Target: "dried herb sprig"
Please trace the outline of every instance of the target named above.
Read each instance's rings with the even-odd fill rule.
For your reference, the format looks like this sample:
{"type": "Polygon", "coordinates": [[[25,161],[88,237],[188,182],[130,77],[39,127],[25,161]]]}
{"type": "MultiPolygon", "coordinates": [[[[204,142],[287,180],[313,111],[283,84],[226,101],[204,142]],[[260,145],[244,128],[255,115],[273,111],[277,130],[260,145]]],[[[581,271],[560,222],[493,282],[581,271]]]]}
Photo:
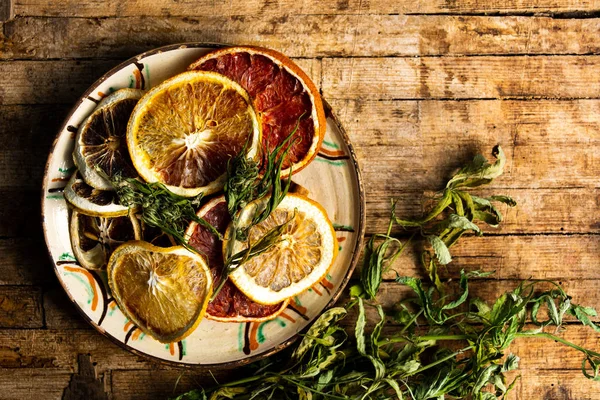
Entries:
{"type": "Polygon", "coordinates": [[[430,211],[420,219],[410,220],[398,218],[396,214],[396,203],[392,203],[392,220],[405,230],[417,234],[428,242],[434,252],[425,249],[421,254],[421,263],[439,291],[443,290],[438,273],[439,265],[446,265],[451,262],[452,258],[449,250],[463,234],[470,231],[478,235],[483,234],[477,223],[484,223],[492,227],[496,227],[503,221],[503,216],[494,203],[503,203],[511,207],[516,206],[516,201],[506,195],[485,197],[479,197],[468,191],[490,183],[502,174],[506,161],[505,155],[500,146],[495,146],[492,151],[492,155],[497,158],[495,162],[489,163],[483,155],[478,155],[469,163],[458,171],[447,183],[445,188],[430,211]]]}
{"type": "MultiPolygon", "coordinates": [[[[347,400],[376,399],[380,400],[407,399],[417,400],[460,399],[493,400],[506,399],[519,377],[508,382],[507,373],[518,368],[520,357],[506,351],[515,340],[537,337],[554,341],[581,352],[583,359],[582,371],[589,379],[600,380],[600,353],[581,347],[555,334],[542,331],[546,327],[562,328],[565,314],[577,315],[583,307],[589,316],[593,309],[572,304],[568,295],[556,283],[541,281],[525,281],[490,304],[469,296],[469,279],[482,274],[461,272],[461,277],[456,287],[448,285],[448,290],[455,288],[457,295],[436,299],[435,291],[425,288],[426,284],[416,277],[400,277],[397,282],[411,287],[417,297],[404,301],[401,312],[387,316],[382,307],[359,298],[348,307],[357,307],[358,315],[354,324],[354,340],[349,340],[341,320],[348,315],[348,309],[343,307],[332,308],[320,316],[307,332],[294,352],[281,355],[264,362],[246,378],[206,390],[201,389],[179,396],[178,400],[207,399],[343,399],[347,400]],[[375,308],[379,317],[367,334],[366,306],[375,308]],[[388,318],[396,321],[392,334],[382,334],[388,318]],[[538,287],[549,284],[554,288],[540,293],[538,287]],[[540,321],[542,315],[549,316],[540,321]]],[[[592,323],[595,330],[600,328],[592,323]]]]}
{"type": "Polygon", "coordinates": [[[286,196],[290,186],[292,173],[291,169],[282,186],[281,174],[282,168],[292,146],[299,140],[294,138],[299,126],[299,120],[290,134],[277,146],[270,153],[265,149],[263,154],[261,164],[250,158],[248,158],[244,150],[228,162],[227,169],[227,176],[224,191],[229,213],[233,223],[237,227],[233,233],[237,240],[245,241],[250,228],[264,221],[286,196]],[[239,211],[252,201],[266,197],[270,196],[267,206],[255,214],[250,224],[241,228],[237,222],[239,211]],[[261,165],[263,170],[261,175],[261,165]]]}
{"type": "MultiPolygon", "coordinates": [[[[361,276],[361,285],[352,287],[351,292],[357,296],[347,306],[329,309],[317,319],[294,352],[278,355],[259,363],[248,377],[206,390],[201,389],[179,396],[178,400],[259,399],[299,399],[304,400],[335,399],[357,400],[372,399],[400,399],[423,400],[448,398],[482,400],[505,399],[519,377],[507,384],[506,373],[518,368],[519,357],[505,352],[514,340],[533,337],[546,338],[581,352],[583,356],[582,371],[589,379],[600,381],[600,353],[574,344],[553,333],[545,332],[543,328],[554,327],[556,333],[562,328],[564,315],[572,315],[583,324],[600,332],[600,327],[590,319],[597,316],[595,309],[572,304],[571,299],[558,284],[548,281],[525,281],[490,304],[469,294],[469,280],[474,277],[486,277],[492,273],[461,272],[459,282],[426,282],[416,277],[397,277],[396,282],[411,288],[416,296],[400,302],[389,316],[397,323],[395,331],[388,335],[382,333],[387,320],[382,306],[364,299],[374,297],[380,282],[380,271],[384,271],[406,246],[391,235],[391,226],[399,220],[393,214],[387,234],[376,235],[366,248],[365,267],[371,270],[361,276]],[[354,325],[354,340],[348,339],[341,321],[352,307],[358,307],[358,315],[354,325]],[[366,307],[375,307],[380,318],[372,325],[372,333],[367,334],[366,307]],[[538,288],[549,285],[551,289],[540,292],[538,288]],[[456,343],[462,343],[457,350],[456,343]]],[[[425,239],[436,228],[441,241],[449,236],[439,233],[448,229],[477,230],[454,216],[432,223],[435,228],[426,224],[450,206],[459,207],[452,199],[442,200],[423,218],[410,227],[419,229],[412,233],[425,239]]],[[[485,175],[485,163],[476,159],[479,168],[465,167],[449,183],[447,188],[472,187],[487,183],[500,174],[485,175]]],[[[486,204],[485,212],[493,215],[500,221],[499,212],[486,204]]],[[[470,220],[488,222],[472,213],[470,220]]]]}
{"type": "Polygon", "coordinates": [[[185,231],[190,222],[193,221],[205,227],[218,237],[222,238],[221,234],[209,223],[196,215],[196,211],[202,199],[202,195],[191,198],[182,197],[171,192],[162,183],[147,183],[131,178],[124,178],[116,176],[112,179],[120,204],[138,211],[143,221],[150,226],[157,227],[167,234],[172,236],[177,242],[191,251],[197,251],[188,245],[185,231]]]}
{"type": "Polygon", "coordinates": [[[493,163],[489,163],[483,155],[478,155],[449,179],[443,191],[435,203],[422,218],[413,220],[399,218],[396,214],[396,202],[392,200],[392,213],[386,234],[377,234],[371,237],[365,248],[364,264],[361,273],[360,285],[351,288],[353,294],[368,299],[373,299],[381,283],[383,273],[388,270],[407,245],[417,237],[427,242],[433,250],[435,258],[428,249],[421,252],[420,262],[439,292],[443,293],[443,286],[439,277],[438,270],[440,265],[447,265],[452,259],[449,249],[464,233],[471,231],[481,236],[482,232],[477,224],[482,222],[496,228],[504,218],[493,202],[504,203],[513,208],[517,203],[509,196],[493,196],[485,198],[477,196],[467,191],[490,183],[502,174],[506,159],[500,146],[496,146],[491,153],[498,159],[493,163]],[[410,232],[411,236],[404,243],[398,238],[390,236],[394,225],[398,225],[405,231],[410,232]]]}
{"type": "Polygon", "coordinates": [[[298,119],[296,126],[284,140],[270,152],[263,152],[261,164],[246,155],[247,142],[243,150],[228,162],[227,169],[227,175],[224,191],[229,213],[232,220],[226,251],[225,262],[218,281],[213,292],[213,299],[217,295],[231,272],[250,259],[264,253],[280,242],[281,233],[288,222],[274,228],[253,244],[249,242],[248,232],[253,227],[267,219],[270,214],[275,210],[288,193],[291,182],[292,171],[290,166],[289,176],[282,182],[281,173],[291,147],[300,139],[294,137],[298,129],[300,120],[298,119]],[[250,221],[242,225],[239,220],[239,212],[254,200],[268,198],[267,202],[254,213],[250,221]],[[247,241],[247,248],[235,254],[233,252],[235,241],[247,241]]]}

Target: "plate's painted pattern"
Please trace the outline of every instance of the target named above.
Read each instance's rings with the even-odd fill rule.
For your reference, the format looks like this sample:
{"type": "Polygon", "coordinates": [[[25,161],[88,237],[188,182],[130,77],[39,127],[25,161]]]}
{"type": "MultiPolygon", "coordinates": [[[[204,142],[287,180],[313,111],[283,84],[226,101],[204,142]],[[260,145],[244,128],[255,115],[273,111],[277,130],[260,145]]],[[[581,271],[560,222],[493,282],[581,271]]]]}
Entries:
{"type": "Polygon", "coordinates": [[[224,323],[204,319],[194,333],[178,343],[163,344],[146,335],[125,317],[112,297],[104,271],[87,271],[78,265],[71,248],[68,225],[69,211],[62,194],[66,182],[74,171],[71,154],[78,126],[106,94],[123,87],[147,89],[184,70],[193,61],[212,49],[195,45],[174,46],[142,55],[115,68],[93,85],[77,104],[57,138],[46,168],[42,203],[46,241],[60,281],[71,299],[98,330],[137,353],[186,365],[210,365],[234,362],[245,362],[257,355],[269,353],[284,346],[325,309],[347,280],[349,268],[356,263],[364,229],[364,200],[356,163],[344,133],[328,106],[327,131],[323,146],[314,162],[293,177],[295,181],[309,190],[309,196],[322,204],[335,226],[340,250],[337,260],[326,278],[303,294],[296,296],[284,312],[272,321],[245,323],[224,323]]]}

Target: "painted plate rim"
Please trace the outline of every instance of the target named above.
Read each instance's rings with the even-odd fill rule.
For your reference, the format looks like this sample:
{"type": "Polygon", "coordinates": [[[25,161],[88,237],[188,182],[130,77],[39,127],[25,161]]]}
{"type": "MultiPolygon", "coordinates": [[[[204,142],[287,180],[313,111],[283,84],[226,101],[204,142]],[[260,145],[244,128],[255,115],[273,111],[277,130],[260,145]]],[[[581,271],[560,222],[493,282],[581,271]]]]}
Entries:
{"type": "MultiPolygon", "coordinates": [[[[45,197],[49,175],[49,167],[56,147],[62,133],[66,128],[69,121],[90,94],[108,78],[132,63],[139,60],[159,53],[188,48],[218,48],[240,45],[210,42],[186,42],[163,46],[149,50],[127,59],[109,70],[88,87],[76,101],[65,117],[50,148],[43,174],[41,200],[41,223],[47,252],[52,263],[55,275],[64,291],[77,310],[94,329],[120,347],[136,355],[153,361],[163,365],[180,367],[190,369],[228,368],[242,366],[268,357],[288,347],[298,339],[301,333],[307,330],[312,324],[310,323],[304,328],[286,340],[264,352],[246,357],[239,360],[208,364],[183,363],[171,360],[163,359],[139,350],[132,347],[109,334],[91,318],[77,303],[61,278],[55,261],[52,256],[48,236],[45,215],[45,197]]],[[[366,201],[362,176],[357,157],[346,131],[343,127],[327,101],[322,98],[327,118],[331,118],[338,130],[345,144],[348,148],[352,167],[356,175],[358,194],[358,204],[359,208],[357,238],[352,257],[345,276],[342,280],[338,289],[320,312],[319,315],[334,305],[346,287],[358,263],[363,246],[366,227],[366,201]]]]}

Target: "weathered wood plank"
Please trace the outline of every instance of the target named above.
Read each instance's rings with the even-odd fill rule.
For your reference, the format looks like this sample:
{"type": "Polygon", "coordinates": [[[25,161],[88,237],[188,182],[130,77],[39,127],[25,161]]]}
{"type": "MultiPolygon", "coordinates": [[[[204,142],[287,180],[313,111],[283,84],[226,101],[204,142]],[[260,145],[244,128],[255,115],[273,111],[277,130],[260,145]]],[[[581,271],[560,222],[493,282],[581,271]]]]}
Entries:
{"type": "Polygon", "coordinates": [[[87,329],[63,330],[24,330],[14,329],[0,330],[0,368],[36,368],[53,369],[71,372],[77,372],[78,354],[90,354],[94,362],[98,373],[102,373],[114,369],[150,369],[159,366],[153,362],[135,355],[121,348],[90,327],[87,329]]]}
{"type": "Polygon", "coordinates": [[[598,383],[589,380],[580,372],[574,371],[554,370],[550,371],[534,369],[519,371],[515,375],[520,374],[522,375],[516,386],[516,392],[511,394],[515,399],[548,400],[593,400],[597,398],[598,394],[598,383]]]}
{"type": "Polygon", "coordinates": [[[0,188],[13,187],[17,186],[24,189],[37,190],[41,187],[45,164],[44,160],[48,157],[51,146],[57,133],[70,106],[41,105],[37,106],[14,106],[0,106],[0,142],[4,144],[0,150],[0,170],[3,178],[0,183],[0,188]]]}
{"type": "MultiPolygon", "coordinates": [[[[562,286],[566,293],[572,297],[572,303],[594,307],[600,303],[600,291],[597,290],[598,284],[597,280],[571,280],[567,277],[557,282],[562,286]]],[[[517,288],[521,281],[513,280],[472,279],[469,284],[469,295],[472,298],[480,298],[491,303],[508,291],[511,291],[517,288]]],[[[408,287],[397,283],[393,281],[386,281],[381,284],[377,297],[377,300],[384,308],[389,309],[393,308],[395,304],[402,300],[409,298],[414,297],[414,291],[408,287]]],[[[539,292],[553,288],[552,284],[542,283],[538,285],[539,292]]],[[[378,320],[376,311],[370,310],[372,322],[378,320]]],[[[564,321],[577,321],[574,317],[565,315],[564,321]]],[[[400,276],[407,275],[406,271],[399,269],[398,271],[400,276]]],[[[347,292],[341,297],[349,298],[347,292]]],[[[447,268],[455,268],[451,263],[447,268]]],[[[457,284],[450,289],[457,289],[457,284]]],[[[339,304],[343,304],[344,300],[340,300],[339,304]]],[[[421,276],[420,272],[414,276],[421,276]]],[[[593,320],[598,320],[598,318],[593,318],[593,320]]]]}
{"type": "Polygon", "coordinates": [[[13,6],[13,0],[4,0],[0,5],[0,31],[1,29],[1,23],[5,21],[9,20],[14,17],[13,6]]]}
{"type": "Polygon", "coordinates": [[[459,99],[480,98],[541,97],[560,98],[596,98],[600,96],[600,56],[585,56],[527,57],[521,56],[503,57],[475,56],[471,57],[374,58],[324,58],[322,90],[325,99],[412,99],[445,98],[459,99]]]}
{"type": "MultiPolygon", "coordinates": [[[[519,203],[514,209],[503,205],[500,209],[505,218],[499,228],[486,228],[486,232],[493,234],[585,233],[600,233],[600,224],[597,218],[591,210],[595,210],[600,202],[600,189],[539,189],[487,189],[478,193],[483,196],[495,194],[503,194],[511,196],[519,203]]],[[[395,187],[393,181],[382,187],[366,186],[367,206],[367,233],[386,232],[390,213],[390,198],[398,199],[397,215],[407,218],[421,216],[423,211],[421,205],[431,197],[432,193],[415,192],[395,187]]]]}
{"type": "Polygon", "coordinates": [[[359,0],[329,0],[321,2],[316,6],[311,2],[287,0],[254,0],[242,2],[224,2],[183,0],[175,2],[164,0],[154,1],[150,3],[139,0],[123,2],[117,0],[81,2],[70,0],[63,1],[23,0],[15,0],[15,15],[40,16],[92,17],[139,16],[160,16],[171,15],[175,16],[250,15],[259,14],[263,16],[287,14],[366,14],[439,13],[450,14],[473,13],[533,13],[595,11],[600,9],[599,0],[543,0],[539,1],[507,0],[464,0],[458,1],[436,0],[396,1],[374,0],[363,2],[359,0]]]}
{"type": "Polygon", "coordinates": [[[42,293],[40,287],[30,286],[0,286],[0,328],[42,328],[44,325],[42,299],[42,293]]]}
{"type": "MultiPolygon", "coordinates": [[[[0,62],[0,104],[5,105],[23,104],[72,105],[84,92],[97,79],[121,62],[120,60],[96,60],[94,61],[14,61],[0,62]]],[[[310,76],[315,78],[315,84],[320,85],[321,70],[320,66],[321,62],[317,59],[295,59],[302,69],[310,76]]]]}
{"type": "MultiPolygon", "coordinates": [[[[494,279],[510,279],[523,280],[532,278],[541,279],[561,280],[566,277],[564,269],[568,265],[568,278],[574,280],[578,279],[591,280],[600,279],[600,270],[594,266],[600,265],[600,235],[579,235],[573,236],[552,235],[548,236],[469,236],[460,241],[451,249],[453,262],[446,268],[442,268],[439,272],[442,278],[458,278],[460,270],[494,272],[494,279]]],[[[406,253],[395,262],[392,269],[403,275],[417,276],[421,274],[422,269],[418,261],[418,250],[409,245],[406,253]]],[[[396,274],[391,271],[385,275],[385,279],[394,279],[396,274]]],[[[354,275],[358,277],[358,270],[354,275]]]]}
{"type": "MultiPolygon", "coordinates": [[[[74,330],[68,331],[46,330],[13,330],[0,330],[0,337],[3,341],[0,347],[0,368],[38,368],[62,370],[71,372],[76,371],[78,359],[77,354],[90,354],[95,364],[96,369],[99,374],[118,369],[139,370],[152,369],[156,371],[163,370],[166,374],[183,372],[182,370],[158,365],[151,361],[123,350],[95,331],[91,330],[74,330]]],[[[580,353],[542,338],[522,338],[515,341],[509,351],[519,355],[531,353],[531,357],[521,363],[523,368],[560,369],[559,368],[576,370],[580,367],[581,361],[580,353]]],[[[560,337],[587,348],[594,349],[600,348],[600,339],[596,333],[589,328],[578,325],[567,325],[565,332],[559,333],[560,337]]],[[[389,332],[386,327],[387,334],[393,334],[394,327],[389,332]]]]}
{"type": "Polygon", "coordinates": [[[240,373],[242,370],[238,369],[236,370],[229,370],[217,369],[209,371],[177,370],[173,369],[167,370],[115,370],[110,373],[111,378],[112,398],[115,400],[131,400],[135,399],[160,400],[171,398],[200,387],[210,387],[215,384],[215,379],[219,382],[223,383],[241,378],[240,373]]]}
{"type": "MultiPolygon", "coordinates": [[[[501,98],[517,96],[566,97],[597,97],[600,92],[600,78],[595,77],[600,69],[600,56],[512,57],[501,57],[475,56],[470,57],[376,58],[323,58],[323,78],[322,87],[325,99],[354,99],[358,97],[365,99],[460,98],[501,98]]],[[[20,61],[0,63],[0,100],[5,104],[70,104],[99,76],[110,68],[117,61],[20,61]]],[[[299,63],[310,75],[318,77],[321,70],[319,59],[299,59],[299,63]]]]}
{"type": "Polygon", "coordinates": [[[97,61],[65,62],[55,61],[41,62],[32,62],[20,61],[0,63],[0,104],[6,105],[17,104],[73,104],[93,82],[113,67],[118,64],[119,60],[95,60],[97,61]]]}
{"type": "Polygon", "coordinates": [[[257,15],[238,17],[219,15],[201,16],[196,18],[184,17],[142,17],[95,19],[74,18],[16,18],[5,24],[4,44],[0,46],[0,58],[36,59],[53,58],[127,58],[156,47],[179,42],[207,42],[260,45],[277,49],[292,57],[353,56],[398,56],[511,54],[587,54],[600,52],[600,45],[596,39],[600,31],[598,19],[556,19],[545,17],[472,17],[381,15],[372,16],[350,15],[286,15],[268,19],[257,15]]]}
{"type": "MultiPolygon", "coordinates": [[[[389,180],[399,171],[410,171],[410,178],[397,181],[398,188],[412,189],[416,188],[433,189],[440,187],[450,172],[477,152],[489,152],[495,144],[501,143],[508,157],[508,164],[501,184],[506,187],[597,187],[600,173],[600,100],[488,101],[385,101],[333,100],[332,106],[347,130],[359,156],[365,179],[372,186],[389,180]]],[[[40,188],[44,164],[30,162],[45,158],[56,133],[70,106],[39,105],[35,106],[0,106],[0,140],[8,145],[0,151],[0,170],[9,172],[0,183],[0,187],[13,187],[40,188]]],[[[313,75],[319,76],[318,63],[309,63],[313,75]]]]}
{"type": "Polygon", "coordinates": [[[470,159],[474,154],[481,153],[487,156],[495,144],[502,144],[508,160],[504,175],[496,184],[503,187],[537,188],[598,187],[600,171],[600,101],[594,100],[557,101],[551,100],[527,101],[410,101],[334,100],[330,102],[346,129],[357,152],[365,179],[369,186],[393,185],[395,189],[440,188],[448,178],[452,170],[470,159]],[[399,171],[404,171],[401,180],[397,178],[399,171]]]}
{"type": "Polygon", "coordinates": [[[38,399],[60,400],[64,390],[68,385],[72,375],[70,373],[53,369],[27,368],[0,368],[0,386],[2,389],[2,398],[8,400],[38,399]]]}
{"type": "Polygon", "coordinates": [[[33,231],[39,235],[41,221],[40,217],[41,213],[40,201],[41,195],[41,188],[38,190],[24,190],[20,188],[2,188],[0,191],[0,237],[26,237],[31,236],[33,231]]]}

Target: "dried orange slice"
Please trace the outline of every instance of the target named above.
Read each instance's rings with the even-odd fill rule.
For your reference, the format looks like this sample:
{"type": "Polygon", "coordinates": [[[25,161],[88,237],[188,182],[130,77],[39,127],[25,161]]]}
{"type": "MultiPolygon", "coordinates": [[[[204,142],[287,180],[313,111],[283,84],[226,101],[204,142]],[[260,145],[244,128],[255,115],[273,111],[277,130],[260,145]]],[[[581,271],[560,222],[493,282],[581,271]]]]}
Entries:
{"type": "Polygon", "coordinates": [[[70,227],[70,235],[73,252],[80,265],[85,268],[95,270],[105,270],[110,256],[115,249],[122,244],[128,241],[135,240],[140,238],[140,230],[138,220],[133,215],[113,217],[95,216],[86,215],[74,209],[71,214],[70,227]]]}
{"type": "MultiPolygon", "coordinates": [[[[236,288],[228,279],[217,295],[208,305],[206,315],[208,319],[224,322],[256,322],[274,319],[287,307],[289,300],[273,305],[262,305],[254,302],[236,288]]],[[[186,232],[186,236],[190,245],[206,256],[212,274],[213,282],[218,282],[223,267],[222,242],[204,227],[192,221],[186,232]]],[[[225,233],[227,227],[231,221],[224,196],[220,196],[211,200],[201,208],[197,215],[211,224],[221,233],[225,233]]]]}
{"type": "Polygon", "coordinates": [[[212,281],[210,272],[203,258],[181,247],[160,248],[143,241],[133,241],[122,245],[113,252],[108,264],[108,281],[113,295],[122,312],[143,331],[164,344],[181,340],[193,332],[204,315],[208,301],[212,292],[212,281]]]}
{"type": "Polygon", "coordinates": [[[246,90],[252,99],[255,109],[262,121],[262,143],[265,150],[270,152],[293,132],[298,124],[298,128],[294,135],[297,139],[291,148],[284,166],[283,176],[289,175],[288,167],[292,166],[294,174],[308,165],[317,154],[326,132],[326,119],[321,98],[317,88],[299,66],[282,54],[273,50],[256,47],[230,47],[211,52],[190,65],[189,70],[199,70],[214,71],[224,75],[237,82],[246,90]]]}
{"type": "MultiPolygon", "coordinates": [[[[316,202],[306,197],[295,194],[288,194],[266,220],[250,228],[248,235],[250,243],[255,243],[267,233],[279,225],[286,224],[279,241],[269,250],[243,263],[229,275],[231,281],[247,296],[256,302],[263,304],[276,304],[285,299],[303,292],[321,280],[326,274],[337,256],[338,246],[334,230],[325,210],[316,202]]],[[[247,226],[255,214],[261,211],[267,204],[268,198],[252,202],[239,213],[240,226],[247,226]]],[[[247,248],[249,243],[239,241],[233,244],[233,254],[247,248]]],[[[227,237],[231,236],[226,233],[223,250],[228,248],[227,237]]]]}
{"type": "Polygon", "coordinates": [[[112,190],[112,185],[105,177],[111,178],[118,174],[124,177],[135,178],[137,174],[130,161],[126,140],[127,125],[132,111],[144,92],[136,89],[120,89],[105,97],[98,105],[87,119],[83,122],[78,131],[73,155],[74,161],[85,182],[96,189],[105,190],[112,190]]]}
{"type": "Polygon", "coordinates": [[[254,157],[260,138],[260,126],[247,93],[241,86],[222,75],[212,72],[193,71],[180,74],[152,89],[141,99],[134,110],[128,125],[127,140],[133,164],[140,175],[148,182],[162,182],[172,192],[182,196],[194,196],[201,193],[208,194],[221,189],[224,183],[227,162],[241,151],[248,141],[248,157],[254,157]]]}

